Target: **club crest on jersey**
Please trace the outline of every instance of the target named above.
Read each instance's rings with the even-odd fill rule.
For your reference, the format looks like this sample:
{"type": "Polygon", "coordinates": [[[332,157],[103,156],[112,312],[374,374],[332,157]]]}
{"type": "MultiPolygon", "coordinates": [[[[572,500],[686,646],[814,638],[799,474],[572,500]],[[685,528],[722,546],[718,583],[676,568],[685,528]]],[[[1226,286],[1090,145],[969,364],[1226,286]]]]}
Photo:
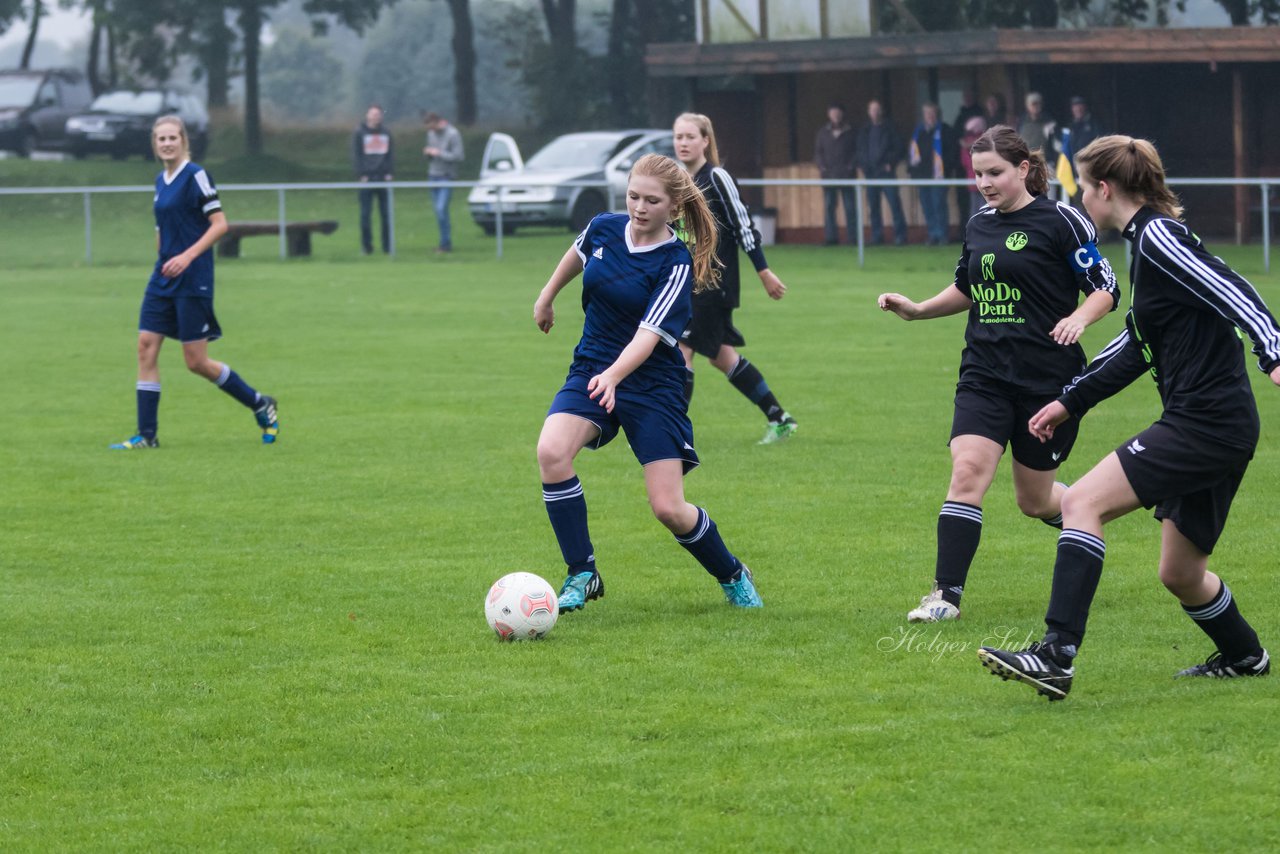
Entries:
{"type": "Polygon", "coordinates": [[[1024,232],[1018,231],[1010,234],[1007,238],[1005,242],[1006,247],[1012,251],[1019,251],[1027,245],[1028,241],[1028,237],[1024,232]]]}

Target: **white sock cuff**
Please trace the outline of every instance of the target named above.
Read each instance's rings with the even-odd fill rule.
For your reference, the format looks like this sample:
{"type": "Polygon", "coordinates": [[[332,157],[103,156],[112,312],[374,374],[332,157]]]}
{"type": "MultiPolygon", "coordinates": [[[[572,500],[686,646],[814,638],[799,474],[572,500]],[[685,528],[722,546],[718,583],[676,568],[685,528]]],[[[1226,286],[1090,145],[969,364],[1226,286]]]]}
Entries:
{"type": "Polygon", "coordinates": [[[157,381],[138,381],[135,388],[140,391],[147,391],[159,393],[161,390],[161,384],[157,381]]]}
{"type": "Polygon", "coordinates": [[[228,379],[231,373],[231,368],[224,362],[219,376],[215,382],[219,386],[223,386],[228,379]]]}

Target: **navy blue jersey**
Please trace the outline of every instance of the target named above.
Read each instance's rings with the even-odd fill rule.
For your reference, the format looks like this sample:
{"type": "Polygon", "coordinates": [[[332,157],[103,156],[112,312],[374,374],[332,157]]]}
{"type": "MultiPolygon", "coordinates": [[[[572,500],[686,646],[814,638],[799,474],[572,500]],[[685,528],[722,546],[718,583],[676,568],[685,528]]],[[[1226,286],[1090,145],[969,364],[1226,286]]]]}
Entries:
{"type": "Polygon", "coordinates": [[[685,366],[676,342],[691,316],[692,259],[686,246],[670,228],[666,241],[642,247],[632,246],[627,215],[605,213],[594,218],[573,244],[584,264],[582,304],[585,315],[582,337],[574,352],[574,360],[596,374],[613,364],[640,328],[655,332],[661,340],[650,357],[622,383],[622,387],[633,388],[656,383],[683,387],[685,366]]]}
{"type": "Polygon", "coordinates": [[[1084,351],[1078,344],[1062,346],[1049,336],[1056,324],[1077,309],[1081,295],[1101,290],[1111,294],[1114,306],[1120,297],[1113,270],[1096,248],[1096,232],[1087,215],[1069,206],[1038,196],[1023,208],[1006,214],[987,206],[967,222],[964,247],[955,272],[955,286],[972,300],[961,367],[961,378],[984,379],[1030,395],[1057,395],[1085,365],[1084,351]]]}
{"type": "Polygon", "coordinates": [[[208,174],[198,165],[188,161],[181,166],[171,178],[163,171],[157,176],[154,211],[159,238],[158,259],[148,285],[148,291],[169,296],[195,296],[213,298],[214,263],[211,249],[198,256],[182,274],[173,279],[163,276],[160,269],[171,258],[184,252],[196,243],[209,228],[209,215],[222,209],[216,189],[208,174]]]}
{"type": "Polygon", "coordinates": [[[1121,233],[1134,244],[1131,268],[1131,305],[1124,329],[1059,398],[1070,413],[1078,417],[1146,372],[1154,378],[1164,407],[1162,419],[1208,436],[1222,444],[1252,449],[1259,436],[1259,420],[1237,329],[1249,337],[1260,368],[1268,373],[1280,365],[1280,325],[1253,285],[1206,250],[1201,240],[1184,223],[1145,207],[1139,210],[1121,233]]]}

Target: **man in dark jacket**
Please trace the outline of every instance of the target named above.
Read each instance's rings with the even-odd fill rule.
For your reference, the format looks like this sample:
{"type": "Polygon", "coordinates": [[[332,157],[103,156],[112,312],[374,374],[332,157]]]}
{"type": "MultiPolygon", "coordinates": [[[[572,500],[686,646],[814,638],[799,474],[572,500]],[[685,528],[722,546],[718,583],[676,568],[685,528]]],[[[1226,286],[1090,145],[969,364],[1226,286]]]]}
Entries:
{"type": "MultiPolygon", "coordinates": [[[[831,104],[827,111],[829,122],[817,131],[814,157],[821,179],[837,180],[855,178],[855,141],[853,129],[846,120],[843,105],[831,104]]],[[[853,186],[842,187],[823,186],[825,219],[825,243],[832,246],[838,243],[837,207],[842,199],[849,242],[855,243],[855,195],[853,186]]]]}
{"type": "MultiPolygon", "coordinates": [[[[871,100],[866,111],[870,122],[858,131],[856,162],[866,179],[896,179],[896,168],[903,158],[904,144],[898,132],[886,118],[882,105],[878,100],[871,100]]],[[[889,205],[893,221],[894,242],[900,246],[906,242],[906,224],[898,188],[894,186],[866,186],[866,196],[869,213],[872,244],[884,243],[883,220],[881,200],[882,194],[889,205]]]]}
{"type": "MultiPolygon", "coordinates": [[[[943,179],[955,176],[959,151],[956,138],[951,128],[940,121],[939,107],[932,103],[924,103],[921,109],[921,123],[916,127],[910,142],[908,156],[909,174],[916,179],[943,179]]],[[[940,245],[947,242],[949,231],[949,206],[946,186],[923,186],[918,188],[925,221],[929,245],[940,245]]]]}
{"type": "MultiPolygon", "coordinates": [[[[378,183],[391,181],[393,176],[393,160],[392,137],[383,124],[383,109],[375,103],[368,108],[364,122],[354,132],[352,142],[353,166],[359,182],[378,183]]],[[[390,251],[389,201],[387,188],[361,188],[359,192],[361,241],[364,254],[371,254],[373,250],[371,221],[372,203],[377,199],[381,220],[381,247],[384,254],[390,251]]]]}

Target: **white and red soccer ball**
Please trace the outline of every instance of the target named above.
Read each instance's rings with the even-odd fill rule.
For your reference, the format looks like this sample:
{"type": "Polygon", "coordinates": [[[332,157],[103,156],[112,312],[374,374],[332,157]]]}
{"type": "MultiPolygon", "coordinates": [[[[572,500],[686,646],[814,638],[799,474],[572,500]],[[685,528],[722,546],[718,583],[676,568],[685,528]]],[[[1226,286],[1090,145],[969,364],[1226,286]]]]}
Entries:
{"type": "Polygon", "coordinates": [[[485,616],[490,627],[504,640],[530,640],[543,637],[554,627],[559,615],[557,594],[547,581],[535,574],[526,572],[514,572],[500,578],[490,588],[485,601],[485,616]]]}

